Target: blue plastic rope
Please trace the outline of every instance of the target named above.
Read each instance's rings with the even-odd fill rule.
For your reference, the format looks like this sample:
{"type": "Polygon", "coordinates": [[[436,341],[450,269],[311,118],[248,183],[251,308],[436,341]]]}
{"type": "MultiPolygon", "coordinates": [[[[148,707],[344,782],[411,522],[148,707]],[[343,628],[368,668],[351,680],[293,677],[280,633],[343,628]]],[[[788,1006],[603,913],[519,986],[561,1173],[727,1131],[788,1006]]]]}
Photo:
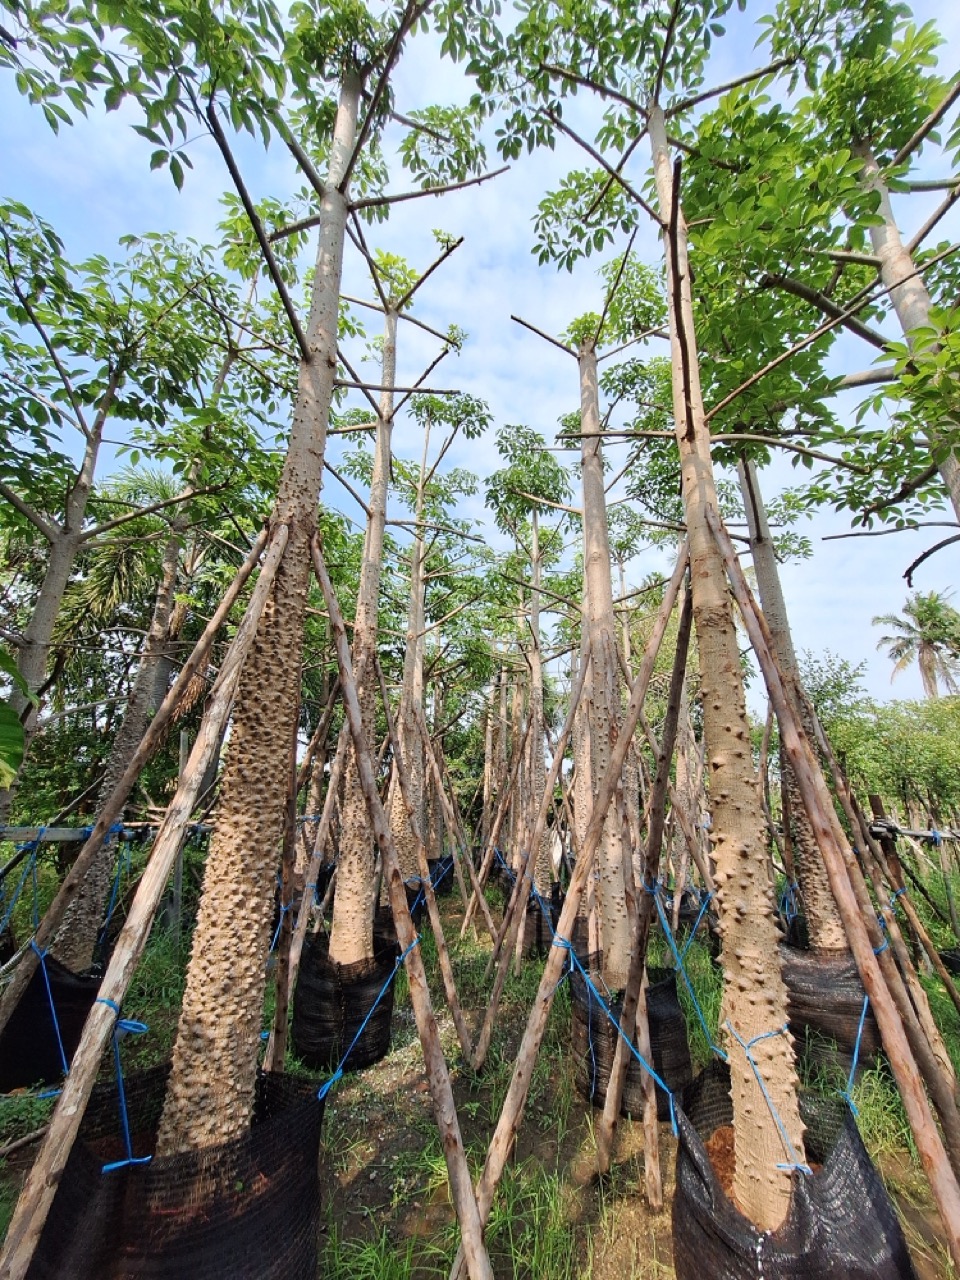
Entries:
{"type": "Polygon", "coordinates": [[[880,946],[873,949],[875,955],[879,956],[881,954],[889,948],[889,938],[884,938],[884,940],[880,946]]]}
{"type": "Polygon", "coordinates": [[[895,911],[896,909],[897,899],[906,894],[908,889],[904,886],[894,891],[889,900],[890,908],[895,911]]]}
{"type": "Polygon", "coordinates": [[[269,949],[271,954],[276,948],[285,916],[292,908],[294,904],[291,902],[285,904],[281,904],[280,911],[280,918],[276,927],[269,949]]]}
{"type": "Polygon", "coordinates": [[[755,1059],[751,1051],[753,1046],[763,1040],[785,1034],[788,1029],[788,1024],[774,1030],[761,1033],[747,1042],[743,1040],[728,1019],[724,1024],[745,1052],[746,1058],[752,1069],[772,1117],[775,1122],[787,1152],[792,1158],[789,1162],[777,1163],[777,1169],[796,1170],[812,1177],[812,1171],[808,1165],[800,1160],[764,1082],[755,1059]]]}
{"type": "Polygon", "coordinates": [[[4,932],[10,921],[28,877],[33,872],[35,886],[36,882],[35,866],[36,862],[36,850],[25,862],[19,880],[9,899],[9,904],[0,921],[0,935],[4,932]]]}
{"type": "Polygon", "coordinates": [[[64,1047],[48,972],[45,961],[47,952],[37,947],[36,942],[32,940],[30,944],[32,950],[37,954],[46,989],[64,1077],[69,1073],[69,1066],[64,1047]]]}
{"type": "MultiPolygon", "coordinates": [[[[712,1052],[722,1060],[727,1062],[727,1054],[714,1040],[685,968],[684,959],[689,941],[682,955],[679,951],[670,925],[663,908],[661,898],[661,885],[657,881],[652,890],[645,885],[645,891],[652,894],[662,928],[667,942],[675,961],[675,970],[681,977],[693,1004],[694,1010],[703,1030],[712,1052]]],[[[700,910],[702,915],[709,901],[709,895],[700,910]]]]}
{"type": "Polygon", "coordinates": [[[840,1096],[846,1100],[854,1117],[858,1117],[858,1110],[852,1098],[852,1091],[855,1081],[861,1044],[862,1035],[869,1006],[869,996],[865,995],[861,1012],[846,1089],[840,1092],[840,1096]]]}
{"type": "Polygon", "coordinates": [[[935,847],[939,847],[942,842],[942,837],[940,832],[933,827],[930,832],[931,840],[935,847]]]}
{"type": "Polygon", "coordinates": [[[106,941],[107,933],[119,895],[119,890],[123,875],[125,871],[129,876],[131,854],[129,842],[125,840],[118,843],[118,853],[117,864],[104,921],[98,933],[97,942],[98,947],[102,947],[106,941]]]}
{"type": "MultiPolygon", "coordinates": [[[[141,1022],[118,1017],[113,1030],[113,1048],[122,1134],[127,1155],[125,1159],[107,1163],[102,1166],[101,1172],[106,1173],[126,1166],[147,1164],[152,1160],[152,1156],[134,1157],[133,1153],[120,1053],[120,1041],[127,1034],[137,1035],[146,1033],[149,1029],[147,1025],[141,1022]]],[[[96,1002],[105,1004],[119,1015],[119,1007],[116,1002],[108,998],[98,998],[96,1002]]]]}
{"type": "Polygon", "coordinates": [[[788,883],[780,900],[780,911],[788,925],[798,916],[798,896],[800,885],[795,881],[788,883]]]}
{"type": "Polygon", "coordinates": [[[344,1065],[376,1009],[393,982],[406,957],[421,941],[418,934],[396,960],[394,969],[382,987],[376,998],[331,1077],[323,1084],[318,1092],[318,1101],[322,1101],[334,1085],[343,1077],[344,1065]]]}

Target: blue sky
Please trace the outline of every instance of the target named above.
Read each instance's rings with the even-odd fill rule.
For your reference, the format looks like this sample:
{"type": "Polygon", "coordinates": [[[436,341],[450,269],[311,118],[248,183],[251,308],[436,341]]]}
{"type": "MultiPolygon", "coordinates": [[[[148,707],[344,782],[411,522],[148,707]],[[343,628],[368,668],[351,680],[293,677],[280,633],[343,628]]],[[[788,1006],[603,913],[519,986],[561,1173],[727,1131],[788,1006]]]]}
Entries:
{"type": "MultiPolygon", "coordinates": [[[[556,151],[522,158],[508,173],[476,189],[396,206],[388,223],[368,232],[369,244],[402,254],[421,270],[435,257],[434,227],[465,237],[465,243],[419,293],[415,314],[441,331],[454,322],[471,335],[463,354],[447,358],[430,380],[435,387],[456,385],[489,401],[496,423],[525,422],[552,439],[559,416],[578,405],[575,361],[509,321],[515,311],[550,333],[560,333],[576,315],[601,306],[601,290],[593,258],[572,274],[535,265],[531,219],[541,195],[582,160],[573,144],[560,140],[556,151]]],[[[228,183],[212,141],[201,137],[190,148],[195,167],[179,195],[166,172],[148,172],[150,146],[129,127],[140,119],[131,108],[107,115],[98,112],[53,136],[37,111],[20,99],[8,74],[0,79],[0,194],[26,202],[57,228],[73,261],[94,252],[112,255],[122,234],[171,229],[204,240],[215,239],[220,195],[228,183]]],[[[875,698],[922,696],[919,676],[911,671],[891,686],[889,661],[874,648],[880,632],[869,624],[873,614],[900,612],[907,594],[902,570],[947,530],[823,542],[824,535],[850,531],[845,517],[823,512],[803,528],[815,545],[813,558],[784,568],[784,585],[798,649],[834,652],[854,663],[867,662],[867,689],[875,698]]],[[[431,41],[418,36],[401,62],[395,82],[398,109],[463,100],[473,91],[456,65],[438,62],[431,41]]],[[[246,178],[255,195],[285,196],[300,183],[278,147],[267,152],[247,141],[237,146],[246,178]]],[[[718,42],[710,79],[723,80],[763,61],[753,49],[756,8],[731,20],[729,37],[718,42]]],[[[436,353],[436,342],[409,324],[400,333],[398,383],[406,386],[436,353]]],[[[943,60],[948,73],[960,30],[960,14],[954,6],[925,0],[913,6],[918,20],[935,19],[948,40],[943,60]]],[[[956,580],[957,548],[948,549],[919,570],[914,586],[923,590],[948,590],[956,580]]],[[[499,464],[492,438],[463,447],[450,461],[485,475],[499,464]]],[[[373,297],[357,254],[348,253],[344,289],[350,294],[373,297]]],[[[921,224],[932,202],[924,196],[911,196],[897,210],[908,233],[921,224]]],[[[413,424],[399,420],[394,443],[401,457],[420,457],[413,424]]],[[[768,497],[794,478],[790,464],[778,463],[760,477],[768,497]]],[[[631,575],[635,580],[666,563],[663,553],[652,550],[637,558],[631,575]]],[[[838,344],[837,359],[862,368],[869,360],[857,346],[838,344]]],[[[651,232],[637,243],[640,256],[655,264],[660,251],[651,232]]],[[[491,541],[496,539],[480,498],[468,503],[464,513],[487,523],[491,541]]],[[[353,504],[330,480],[325,500],[347,510],[353,504]]],[[[960,220],[944,223],[938,236],[957,236],[960,220]]],[[[409,184],[397,165],[392,187],[403,191],[409,184]]],[[[647,158],[638,155],[632,177],[642,180],[647,158]]],[[[764,700],[756,685],[749,700],[757,710],[764,700]]]]}

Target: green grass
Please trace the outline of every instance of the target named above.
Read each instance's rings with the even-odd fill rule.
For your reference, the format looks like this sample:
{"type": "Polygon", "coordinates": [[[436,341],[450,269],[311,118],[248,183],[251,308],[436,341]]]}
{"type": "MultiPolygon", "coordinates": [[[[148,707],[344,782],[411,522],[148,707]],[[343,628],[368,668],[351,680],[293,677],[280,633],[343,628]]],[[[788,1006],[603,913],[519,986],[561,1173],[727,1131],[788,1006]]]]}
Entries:
{"type": "MultiPolygon", "coordinates": [[[[330,1221],[327,1240],[322,1250],[318,1274],[329,1280],[408,1280],[413,1271],[415,1262],[415,1242],[411,1240],[400,1243],[392,1242],[385,1228],[375,1241],[346,1240],[339,1233],[335,1223],[330,1221]]],[[[422,1267],[417,1266],[418,1274],[423,1275],[422,1267]]],[[[436,1275],[442,1274],[438,1268],[436,1275]]]]}

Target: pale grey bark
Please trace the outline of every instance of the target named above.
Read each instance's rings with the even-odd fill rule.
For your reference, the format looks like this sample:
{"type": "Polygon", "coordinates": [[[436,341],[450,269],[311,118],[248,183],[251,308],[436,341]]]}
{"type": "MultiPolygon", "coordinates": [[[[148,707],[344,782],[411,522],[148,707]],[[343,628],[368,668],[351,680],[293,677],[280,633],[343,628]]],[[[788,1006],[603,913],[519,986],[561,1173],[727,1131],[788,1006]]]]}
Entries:
{"type": "MultiPolygon", "coordinates": [[[[862,182],[865,188],[877,193],[879,200],[878,211],[881,221],[869,227],[872,246],[881,264],[880,272],[884,285],[891,290],[890,296],[908,347],[913,350],[916,344],[915,331],[930,325],[931,297],[910,253],[902,241],[893,211],[889,192],[876,159],[867,145],[855,148],[863,161],[862,182]]],[[[952,450],[937,467],[949,495],[956,517],[960,520],[960,461],[952,450]]],[[[933,449],[939,442],[935,424],[919,421],[916,428],[933,449]]]]}
{"type": "MultiPolygon", "coordinates": [[[[579,354],[582,441],[581,458],[585,595],[587,608],[584,617],[591,648],[591,675],[589,695],[590,755],[592,788],[595,792],[606,770],[621,722],[621,695],[602,454],[596,353],[593,341],[582,343],[579,354]]],[[[617,804],[608,812],[598,856],[597,905],[600,923],[604,981],[611,990],[621,990],[626,986],[630,959],[631,932],[625,897],[623,831],[617,804]]]]}
{"type": "MultiPolygon", "coordinates": [[[[372,752],[376,718],[377,682],[375,662],[378,628],[378,611],[390,472],[394,398],[392,390],[396,380],[397,311],[386,310],[382,362],[382,391],[377,423],[372,480],[354,630],[352,657],[367,746],[372,752]]],[[[374,842],[369,813],[360,783],[355,746],[348,745],[340,849],[329,951],[331,961],[347,965],[373,956],[373,918],[376,892],[374,842]]]]}

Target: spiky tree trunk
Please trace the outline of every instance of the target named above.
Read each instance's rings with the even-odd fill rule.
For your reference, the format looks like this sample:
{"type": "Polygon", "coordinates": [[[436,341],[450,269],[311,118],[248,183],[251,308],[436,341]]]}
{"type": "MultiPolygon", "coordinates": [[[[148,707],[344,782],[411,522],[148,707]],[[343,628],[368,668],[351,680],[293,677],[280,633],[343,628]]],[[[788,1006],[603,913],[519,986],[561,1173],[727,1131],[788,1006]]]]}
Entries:
{"type": "Polygon", "coordinates": [[[337,364],[337,331],[347,198],[339,189],[354,144],[361,83],[357,74],[347,73],[342,84],[323,199],[307,341],[312,358],[300,362],[291,436],[272,519],[289,525],[289,542],[238,689],[218,822],[210,848],[158,1144],[159,1154],[206,1147],[243,1135],[251,1119],[274,880],[290,783],[290,757],[298,718],[301,657],[310,568],[310,541],[315,531],[327,429],[337,364]]]}
{"type": "MultiPolygon", "coordinates": [[[[873,250],[881,262],[880,273],[884,284],[891,292],[890,296],[908,347],[913,351],[917,340],[915,331],[930,326],[932,303],[930,295],[908,249],[903,243],[894,215],[888,189],[877,161],[868,145],[862,144],[854,148],[863,160],[862,184],[866,189],[878,193],[880,222],[869,227],[873,250]]],[[[954,450],[949,450],[938,465],[938,470],[948,492],[956,516],[960,520],[960,463],[954,450]]],[[[920,421],[917,429],[929,443],[931,451],[943,448],[936,432],[936,425],[920,421]]]]}
{"type": "MultiPolygon", "coordinates": [[[[589,707],[591,782],[595,792],[608,766],[611,751],[618,734],[621,717],[621,700],[616,628],[611,581],[611,565],[603,471],[596,350],[592,340],[580,344],[579,359],[581,404],[584,572],[586,601],[585,623],[590,638],[591,660],[589,707]]],[[[626,986],[630,957],[631,933],[625,897],[623,828],[616,803],[608,813],[598,857],[597,903],[601,931],[604,981],[611,990],[621,990],[626,986]]]]}
{"type": "MultiPolygon", "coordinates": [[[[787,758],[781,754],[781,784],[787,793],[790,819],[790,838],[802,892],[811,945],[819,950],[846,951],[848,947],[821,855],[798,789],[795,776],[787,758]]],[[[799,681],[799,672],[776,558],[755,467],[752,461],[743,458],[737,466],[750,538],[751,553],[764,615],[770,628],[776,654],[782,671],[792,680],[799,681]]],[[[814,728],[803,706],[804,729],[811,741],[815,741],[814,728]]]]}
{"type": "MultiPolygon", "coordinates": [[[[789,1036],[776,1033],[787,1024],[786,994],[779,968],[773,896],[767,870],[762,811],[754,773],[737,638],[722,560],[706,520],[706,509],[718,507],[699,377],[685,224],[674,182],[662,108],[654,104],[649,114],[649,129],[660,212],[666,224],[664,238],[673,380],[673,403],[690,552],[694,615],[698,642],[717,893],[723,949],[725,1022],[745,1044],[753,1042],[751,1052],[772,1104],[799,1158],[803,1151],[794,1056],[789,1036]]],[[[764,1231],[781,1224],[790,1204],[791,1176],[777,1166],[789,1160],[775,1118],[735,1036],[724,1034],[731,1066],[735,1157],[734,1194],[742,1210],[764,1231]]]]}
{"type": "MultiPolygon", "coordinates": [[[[351,964],[373,956],[373,916],[376,896],[374,843],[368,810],[360,784],[354,743],[348,745],[336,890],[329,950],[330,960],[342,964],[351,964]]],[[[391,456],[391,439],[393,420],[393,391],[385,390],[381,393],[368,515],[354,629],[352,656],[365,735],[372,753],[375,748],[374,740],[378,681],[375,670],[380,585],[391,456]]],[[[387,309],[382,358],[382,387],[393,388],[396,376],[397,311],[387,309]]]]}
{"type": "MultiPolygon", "coordinates": [[[[416,713],[423,707],[424,661],[424,566],[425,554],[423,521],[426,493],[427,461],[430,437],[430,421],[428,417],[425,427],[422,457],[416,497],[414,538],[410,553],[410,597],[408,606],[401,694],[396,728],[407,776],[407,794],[420,830],[425,831],[425,769],[424,754],[416,713]]],[[[389,819],[401,869],[406,880],[420,876],[416,842],[399,788],[395,788],[390,808],[389,819]]]]}

